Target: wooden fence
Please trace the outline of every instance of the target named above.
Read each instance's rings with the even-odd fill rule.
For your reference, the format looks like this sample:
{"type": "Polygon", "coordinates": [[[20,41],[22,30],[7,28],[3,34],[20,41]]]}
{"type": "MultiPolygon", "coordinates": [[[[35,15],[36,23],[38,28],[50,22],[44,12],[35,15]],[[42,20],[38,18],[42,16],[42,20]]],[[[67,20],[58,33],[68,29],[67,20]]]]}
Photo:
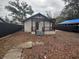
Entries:
{"type": "Polygon", "coordinates": [[[24,27],[20,25],[11,24],[7,23],[0,23],[0,37],[2,37],[13,33],[19,31],[24,27]]]}

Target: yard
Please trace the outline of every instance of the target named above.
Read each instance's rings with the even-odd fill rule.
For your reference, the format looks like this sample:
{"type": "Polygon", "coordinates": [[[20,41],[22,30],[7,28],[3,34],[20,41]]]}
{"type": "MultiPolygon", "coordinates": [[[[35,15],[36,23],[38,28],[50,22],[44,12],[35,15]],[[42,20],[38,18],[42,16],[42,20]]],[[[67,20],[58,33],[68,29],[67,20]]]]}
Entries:
{"type": "Polygon", "coordinates": [[[29,49],[25,48],[22,49],[22,53],[21,54],[20,59],[79,59],[79,37],[78,33],[74,33],[61,31],[57,31],[56,34],[52,35],[38,36],[33,35],[29,33],[21,32],[17,32],[8,36],[4,37],[5,38],[0,38],[0,59],[3,59],[5,55],[6,55],[9,50],[16,46],[29,41],[36,42],[36,41],[43,42],[44,42],[44,45],[39,45],[33,46],[33,47],[29,49]]]}

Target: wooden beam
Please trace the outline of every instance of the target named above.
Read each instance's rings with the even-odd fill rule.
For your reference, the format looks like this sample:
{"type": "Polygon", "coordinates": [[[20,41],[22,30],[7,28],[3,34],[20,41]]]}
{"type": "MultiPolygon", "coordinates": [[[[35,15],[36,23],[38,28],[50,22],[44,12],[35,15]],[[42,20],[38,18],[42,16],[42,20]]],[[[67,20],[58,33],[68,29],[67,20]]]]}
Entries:
{"type": "Polygon", "coordinates": [[[43,33],[45,30],[45,21],[43,21],[43,33]]]}
{"type": "Polygon", "coordinates": [[[49,22],[49,30],[51,30],[51,22],[49,22]]]}

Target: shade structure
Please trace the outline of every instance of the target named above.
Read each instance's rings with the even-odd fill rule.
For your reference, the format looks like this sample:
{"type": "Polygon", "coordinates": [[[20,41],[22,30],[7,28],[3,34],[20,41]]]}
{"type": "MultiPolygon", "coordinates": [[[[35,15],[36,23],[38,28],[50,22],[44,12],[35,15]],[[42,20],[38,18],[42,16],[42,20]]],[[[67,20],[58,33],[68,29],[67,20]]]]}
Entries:
{"type": "Polygon", "coordinates": [[[79,19],[73,19],[71,20],[67,20],[63,22],[59,23],[60,24],[74,24],[79,23],[79,19]]]}

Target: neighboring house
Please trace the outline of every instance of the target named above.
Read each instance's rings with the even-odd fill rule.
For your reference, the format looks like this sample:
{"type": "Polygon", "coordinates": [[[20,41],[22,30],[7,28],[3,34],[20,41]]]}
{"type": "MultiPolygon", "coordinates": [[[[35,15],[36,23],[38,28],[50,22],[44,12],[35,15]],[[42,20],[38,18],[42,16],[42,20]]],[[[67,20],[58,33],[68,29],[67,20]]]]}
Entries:
{"type": "Polygon", "coordinates": [[[44,34],[48,34],[46,33],[49,32],[52,34],[53,30],[53,21],[52,20],[54,19],[51,19],[39,13],[37,14],[32,16],[28,18],[24,21],[24,32],[29,32],[34,34],[38,31],[40,31],[44,33],[44,34]]]}
{"type": "Polygon", "coordinates": [[[79,34],[79,19],[72,19],[70,20],[66,20],[57,24],[57,29],[62,30],[69,31],[78,32],[79,34]]]}

